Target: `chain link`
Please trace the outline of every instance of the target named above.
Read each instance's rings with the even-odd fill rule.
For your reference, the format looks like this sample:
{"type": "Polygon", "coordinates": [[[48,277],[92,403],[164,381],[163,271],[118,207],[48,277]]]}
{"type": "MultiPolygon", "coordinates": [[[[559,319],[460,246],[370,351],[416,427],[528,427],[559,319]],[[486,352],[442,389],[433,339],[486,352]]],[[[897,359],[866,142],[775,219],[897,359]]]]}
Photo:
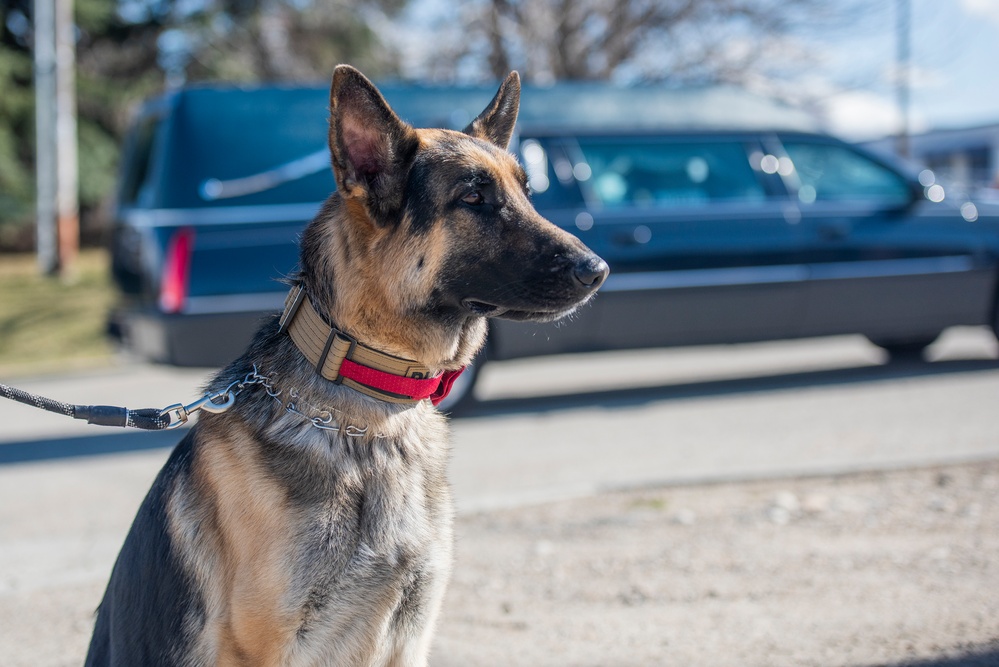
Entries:
{"type": "MultiPolygon", "coordinates": [[[[171,419],[167,428],[176,428],[186,423],[192,414],[201,410],[214,413],[224,412],[232,407],[237,396],[249,386],[261,385],[267,394],[281,405],[287,412],[297,415],[310,422],[313,427],[323,430],[342,433],[348,437],[359,438],[368,435],[369,430],[368,426],[344,425],[337,421],[334,414],[340,411],[329,407],[321,408],[310,404],[302,399],[297,388],[290,388],[287,394],[290,400],[285,401],[282,397],[283,391],[275,387],[270,377],[261,374],[255,363],[253,369],[241,380],[235,381],[222,390],[213,394],[207,393],[200,399],[188,405],[176,404],[163,409],[159,417],[171,419]],[[303,404],[308,412],[299,407],[299,403],[303,404]]],[[[382,439],[386,437],[383,433],[374,433],[373,438],[382,439]]]]}
{"type": "MultiPolygon", "coordinates": [[[[292,388],[287,391],[289,400],[285,401],[281,396],[284,390],[277,389],[269,377],[260,373],[255,364],[253,369],[241,382],[235,383],[235,390],[237,394],[246,387],[259,384],[264,388],[267,394],[281,404],[287,412],[297,415],[310,422],[312,426],[318,429],[336,432],[340,432],[349,437],[358,438],[368,435],[369,426],[344,425],[337,421],[334,414],[340,412],[334,408],[314,406],[302,399],[297,388],[292,388]],[[300,402],[309,413],[299,407],[300,402]]],[[[385,435],[381,433],[376,433],[372,436],[377,439],[385,439],[385,435]]]]}

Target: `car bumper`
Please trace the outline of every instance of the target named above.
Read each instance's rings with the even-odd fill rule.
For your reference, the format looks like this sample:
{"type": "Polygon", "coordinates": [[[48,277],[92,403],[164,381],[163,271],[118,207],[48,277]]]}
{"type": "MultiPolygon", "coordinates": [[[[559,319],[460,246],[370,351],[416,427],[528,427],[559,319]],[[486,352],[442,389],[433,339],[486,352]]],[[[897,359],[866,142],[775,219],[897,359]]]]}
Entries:
{"type": "Polygon", "coordinates": [[[259,326],[268,318],[277,315],[271,312],[209,313],[193,315],[182,314],[174,315],[144,311],[120,311],[112,317],[126,349],[143,358],[171,365],[217,367],[228,363],[243,353],[259,326]]]}

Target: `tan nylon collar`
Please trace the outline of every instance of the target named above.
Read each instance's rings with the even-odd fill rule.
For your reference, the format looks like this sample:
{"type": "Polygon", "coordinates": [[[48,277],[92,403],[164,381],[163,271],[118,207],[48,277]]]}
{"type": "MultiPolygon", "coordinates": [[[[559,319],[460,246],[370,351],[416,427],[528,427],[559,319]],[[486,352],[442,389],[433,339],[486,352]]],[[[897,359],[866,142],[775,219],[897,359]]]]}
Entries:
{"type": "Polygon", "coordinates": [[[422,379],[431,378],[431,369],[417,362],[387,354],[364,345],[343,332],[329,325],[317,311],[301,285],[296,285],[289,293],[285,302],[285,308],[280,320],[279,331],[286,331],[296,346],[323,377],[378,399],[398,403],[413,403],[417,401],[413,398],[383,391],[342,376],[340,371],[343,361],[347,359],[358,364],[403,378],[422,379]]]}

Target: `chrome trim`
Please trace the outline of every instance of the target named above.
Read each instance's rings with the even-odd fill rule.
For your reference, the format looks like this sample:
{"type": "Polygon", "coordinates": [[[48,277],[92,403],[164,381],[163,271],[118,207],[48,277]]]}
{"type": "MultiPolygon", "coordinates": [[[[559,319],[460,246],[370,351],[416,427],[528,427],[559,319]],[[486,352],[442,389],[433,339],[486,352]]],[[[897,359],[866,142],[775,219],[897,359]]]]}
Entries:
{"type": "Polygon", "coordinates": [[[962,255],[960,256],[946,256],[852,262],[840,262],[816,264],[809,265],[809,280],[833,280],[857,278],[870,278],[941,274],[967,272],[976,269],[976,264],[972,256],[962,255]]]}
{"type": "MultiPolygon", "coordinates": [[[[798,283],[809,281],[817,281],[946,274],[968,272],[977,268],[974,259],[969,256],[946,256],[941,257],[830,263],[806,265],[806,264],[612,274],[600,291],[607,292],[635,292],[653,290],[716,287],[763,284],[798,283]]],[[[189,315],[217,313],[280,312],[283,308],[286,291],[243,294],[194,296],[187,299],[182,312],[189,315]]]]}
{"type": "Polygon", "coordinates": [[[803,265],[788,265],[782,266],[748,267],[628,273],[620,274],[611,273],[606,282],[599,290],[603,292],[643,291],[666,289],[677,289],[758,284],[800,282],[807,279],[807,267],[803,265]]]}
{"type": "Polygon", "coordinates": [[[282,310],[287,291],[271,292],[241,294],[196,296],[187,298],[181,312],[186,315],[192,315],[225,313],[278,312],[282,310]]]}
{"type": "Polygon", "coordinates": [[[126,211],[123,216],[125,222],[130,226],[147,228],[190,225],[213,224],[219,225],[230,224],[250,224],[274,222],[307,222],[313,219],[320,209],[322,202],[309,203],[196,208],[186,209],[155,209],[126,211]]]}
{"type": "Polygon", "coordinates": [[[213,178],[205,179],[199,188],[199,193],[203,200],[210,201],[239,197],[272,189],[281,185],[331,168],[329,148],[324,148],[307,155],[287,162],[267,170],[246,176],[227,180],[213,178]]]}
{"type": "Polygon", "coordinates": [[[939,257],[865,261],[707,269],[611,274],[600,291],[607,292],[617,292],[696,288],[764,284],[793,283],[809,281],[839,280],[956,273],[972,271],[977,267],[971,256],[945,256],[939,257]]]}

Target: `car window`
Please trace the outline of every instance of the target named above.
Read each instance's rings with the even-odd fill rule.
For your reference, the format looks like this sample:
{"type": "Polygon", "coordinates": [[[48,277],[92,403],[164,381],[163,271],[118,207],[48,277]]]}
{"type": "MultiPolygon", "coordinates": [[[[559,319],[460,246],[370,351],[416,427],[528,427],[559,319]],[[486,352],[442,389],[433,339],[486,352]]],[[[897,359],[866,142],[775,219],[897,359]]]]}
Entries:
{"type": "Polygon", "coordinates": [[[799,182],[797,190],[799,200],[805,204],[824,201],[844,202],[848,201],[871,202],[893,205],[907,203],[909,196],[909,187],[900,175],[845,146],[832,144],[791,141],[785,141],[783,145],[792,163],[799,182]]]}
{"type": "Polygon", "coordinates": [[[532,195],[532,202],[538,209],[561,208],[571,208],[580,206],[581,198],[578,185],[572,175],[571,164],[560,141],[541,138],[522,138],[519,148],[521,159],[528,176],[528,182],[532,195]]]}
{"type": "Polygon", "coordinates": [[[716,202],[756,203],[766,201],[765,192],[750,164],[742,143],[735,141],[725,142],[667,141],[644,138],[621,140],[581,138],[578,143],[580,158],[572,168],[575,178],[581,182],[593,203],[607,207],[654,207],[659,208],[701,206],[716,202]]]}
{"type": "Polygon", "coordinates": [[[121,205],[129,205],[138,203],[140,199],[145,199],[144,190],[148,185],[148,179],[156,134],[160,124],[159,117],[150,116],[141,120],[135,128],[130,138],[130,144],[126,154],[125,167],[122,171],[122,177],[119,195],[121,205]]]}

